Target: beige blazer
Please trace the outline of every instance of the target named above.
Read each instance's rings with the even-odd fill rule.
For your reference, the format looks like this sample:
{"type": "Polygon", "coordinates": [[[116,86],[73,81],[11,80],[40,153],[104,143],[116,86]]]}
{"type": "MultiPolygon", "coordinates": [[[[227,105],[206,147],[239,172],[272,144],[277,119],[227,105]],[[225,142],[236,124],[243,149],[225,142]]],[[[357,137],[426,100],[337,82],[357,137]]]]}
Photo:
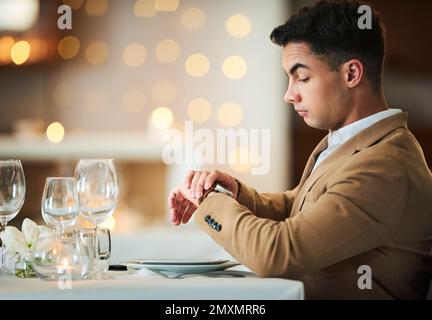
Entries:
{"type": "Polygon", "coordinates": [[[380,121],[356,135],[329,156],[310,174],[317,157],[327,146],[327,136],[321,141],[310,156],[299,185],[293,190],[279,193],[261,193],[241,183],[237,200],[220,193],[210,195],[204,200],[195,213],[195,220],[211,237],[239,261],[261,276],[299,279],[304,282],[306,298],[353,299],[389,299],[426,299],[429,284],[432,278],[432,175],[427,166],[421,147],[407,128],[407,113],[401,113],[380,121]],[[365,270],[361,266],[370,266],[372,288],[368,290],[365,270]]]}

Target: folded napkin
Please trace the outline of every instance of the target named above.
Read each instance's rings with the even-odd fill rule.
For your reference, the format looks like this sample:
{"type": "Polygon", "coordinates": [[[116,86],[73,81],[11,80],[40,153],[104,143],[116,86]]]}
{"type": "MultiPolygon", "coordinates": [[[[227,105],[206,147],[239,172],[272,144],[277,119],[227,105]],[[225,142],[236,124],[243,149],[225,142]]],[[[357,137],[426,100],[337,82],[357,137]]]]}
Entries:
{"type": "Polygon", "coordinates": [[[203,273],[181,273],[162,271],[154,269],[147,268],[143,268],[139,270],[133,275],[141,277],[156,277],[163,278],[178,279],[194,277],[250,277],[254,277],[255,275],[253,272],[237,270],[230,270],[214,271],[203,273]]]}

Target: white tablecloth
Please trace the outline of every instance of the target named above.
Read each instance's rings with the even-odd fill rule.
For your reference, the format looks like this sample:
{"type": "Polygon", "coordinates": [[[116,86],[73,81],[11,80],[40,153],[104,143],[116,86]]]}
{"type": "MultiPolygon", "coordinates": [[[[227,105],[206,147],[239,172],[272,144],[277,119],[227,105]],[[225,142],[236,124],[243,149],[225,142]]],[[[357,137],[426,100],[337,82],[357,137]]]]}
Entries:
{"type": "MultiPolygon", "coordinates": [[[[160,300],[193,299],[205,300],[216,299],[236,299],[240,300],[261,299],[304,299],[303,283],[285,279],[264,279],[255,277],[241,278],[209,278],[201,276],[181,279],[168,279],[150,272],[150,274],[110,271],[114,278],[110,280],[89,280],[72,282],[72,289],[60,290],[56,281],[45,281],[38,279],[21,279],[14,276],[0,276],[0,299],[156,299],[160,300]]],[[[174,227],[169,225],[146,229],[139,233],[126,235],[113,235],[111,263],[115,264],[124,261],[137,258],[157,259],[161,258],[182,259],[234,259],[204,232],[193,225],[174,227]]],[[[237,266],[235,270],[249,270],[243,266],[237,266]]]]}
{"type": "Polygon", "coordinates": [[[161,276],[139,276],[122,272],[110,272],[115,278],[108,280],[88,280],[72,281],[70,289],[59,289],[65,286],[60,285],[55,281],[45,281],[38,279],[21,279],[14,276],[0,276],[0,299],[16,299],[20,300],[27,299],[133,299],[166,300],[270,300],[291,300],[304,298],[303,283],[285,279],[267,279],[250,277],[244,278],[216,278],[196,277],[180,279],[168,279],[161,276]]]}

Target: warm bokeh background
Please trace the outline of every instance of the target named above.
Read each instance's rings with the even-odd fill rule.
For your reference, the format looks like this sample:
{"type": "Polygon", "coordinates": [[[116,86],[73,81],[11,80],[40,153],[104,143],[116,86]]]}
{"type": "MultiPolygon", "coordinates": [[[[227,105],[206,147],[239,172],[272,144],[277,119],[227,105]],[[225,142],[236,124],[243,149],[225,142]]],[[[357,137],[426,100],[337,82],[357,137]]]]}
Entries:
{"type": "MultiPolygon", "coordinates": [[[[146,226],[168,223],[166,197],[171,187],[182,182],[186,170],[201,167],[195,164],[164,165],[162,159],[160,133],[167,128],[183,129],[185,120],[194,121],[194,128],[221,129],[271,129],[270,173],[262,176],[252,176],[250,165],[207,165],[200,168],[225,170],[262,191],[277,191],[293,187],[298,182],[307,158],[315,145],[327,133],[309,128],[282,100],[287,81],[281,67],[281,49],[270,42],[269,35],[273,28],[282,23],[298,8],[314,1],[256,0],[43,0],[0,0],[0,158],[22,158],[27,181],[27,196],[24,208],[11,223],[18,226],[25,216],[40,221],[40,200],[46,176],[72,175],[77,159],[85,157],[114,157],[120,178],[121,198],[113,218],[108,222],[116,233],[131,232],[146,226]],[[73,7],[73,30],[58,30],[57,25],[57,8],[64,3],[73,7]]],[[[428,106],[432,98],[432,45],[430,39],[432,5],[430,1],[370,0],[381,13],[387,30],[388,50],[385,69],[384,86],[389,104],[409,112],[409,125],[423,147],[428,164],[432,165],[432,109],[428,106]]]]}

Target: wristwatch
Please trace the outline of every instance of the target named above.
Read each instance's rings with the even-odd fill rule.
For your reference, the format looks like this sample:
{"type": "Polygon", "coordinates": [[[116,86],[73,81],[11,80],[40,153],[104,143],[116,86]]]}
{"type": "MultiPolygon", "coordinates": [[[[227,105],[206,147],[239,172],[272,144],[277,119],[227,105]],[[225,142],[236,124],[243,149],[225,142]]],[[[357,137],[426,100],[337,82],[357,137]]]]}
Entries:
{"type": "Polygon", "coordinates": [[[234,196],[232,192],[221,185],[217,183],[214,183],[209,189],[204,191],[203,195],[198,199],[198,203],[201,204],[204,199],[212,192],[216,192],[225,194],[233,198],[234,198],[234,196]]]}

